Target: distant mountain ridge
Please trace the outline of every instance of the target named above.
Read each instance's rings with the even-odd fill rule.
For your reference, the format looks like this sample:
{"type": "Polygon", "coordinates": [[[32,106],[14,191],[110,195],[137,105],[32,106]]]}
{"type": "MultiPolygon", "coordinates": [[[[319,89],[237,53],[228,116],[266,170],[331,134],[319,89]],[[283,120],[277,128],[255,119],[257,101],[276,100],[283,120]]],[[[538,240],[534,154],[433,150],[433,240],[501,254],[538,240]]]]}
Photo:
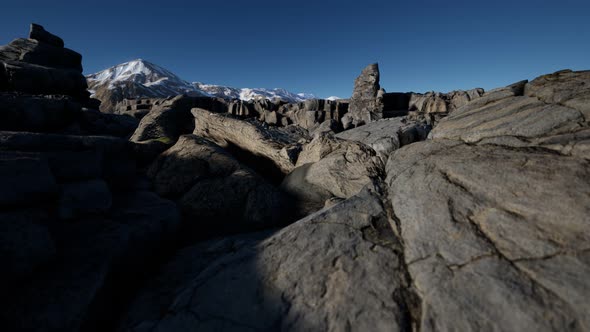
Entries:
{"type": "Polygon", "coordinates": [[[192,83],[182,79],[177,75],[162,67],[142,59],[132,61],[117,65],[86,77],[91,96],[102,101],[101,110],[108,112],[119,102],[125,99],[146,98],[163,98],[183,94],[191,96],[205,96],[220,97],[226,99],[254,100],[265,99],[273,99],[277,98],[290,103],[302,101],[316,97],[312,95],[301,93],[296,94],[280,88],[271,89],[257,88],[237,88],[196,82],[192,83]]]}

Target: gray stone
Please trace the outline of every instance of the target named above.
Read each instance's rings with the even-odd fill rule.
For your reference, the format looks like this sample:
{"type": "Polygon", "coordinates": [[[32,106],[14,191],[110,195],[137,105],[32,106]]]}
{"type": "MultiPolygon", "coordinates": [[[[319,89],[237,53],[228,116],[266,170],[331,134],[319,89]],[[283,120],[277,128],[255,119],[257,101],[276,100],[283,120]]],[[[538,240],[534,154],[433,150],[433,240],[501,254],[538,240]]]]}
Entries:
{"type": "Polygon", "coordinates": [[[375,63],[367,66],[355,80],[354,89],[350,101],[348,114],[352,119],[352,124],[356,126],[376,120],[383,118],[383,107],[384,107],[382,99],[384,92],[380,87],[379,82],[380,77],[378,64],[375,63]]]}
{"type": "Polygon", "coordinates": [[[402,146],[426,139],[429,132],[429,127],[425,125],[411,121],[404,117],[385,119],[373,122],[359,127],[344,131],[335,136],[339,138],[360,142],[369,146],[375,150],[379,156],[385,161],[392,152],[398,149],[402,146]]]}
{"type": "Polygon", "coordinates": [[[556,156],[552,153],[523,149],[508,149],[494,145],[469,146],[456,141],[435,140],[413,144],[394,152],[387,165],[387,183],[392,206],[404,244],[404,257],[422,303],[421,328],[428,331],[441,330],[475,331],[480,330],[585,330],[589,323],[586,313],[590,308],[586,297],[590,288],[586,274],[590,267],[587,257],[590,226],[587,221],[590,213],[590,173],[586,162],[576,158],[556,156]]]}
{"type": "Polygon", "coordinates": [[[376,194],[367,191],[298,222],[272,235],[264,234],[244,235],[212,241],[184,250],[143,290],[133,304],[120,329],[127,331],[222,330],[242,329],[294,331],[309,330],[401,331],[411,327],[411,319],[401,292],[405,283],[404,274],[399,272],[400,262],[395,250],[397,240],[388,228],[388,218],[376,194]]]}
{"type": "Polygon", "coordinates": [[[358,193],[364,186],[373,182],[380,174],[381,161],[377,158],[374,150],[364,144],[335,138],[329,134],[315,137],[309,144],[305,145],[298,159],[297,167],[281,182],[281,189],[293,196],[298,202],[298,208],[301,215],[305,215],[322,207],[325,201],[331,197],[348,198],[358,193]]]}
{"type": "Polygon", "coordinates": [[[268,127],[264,127],[260,123],[244,121],[225,115],[213,113],[203,109],[197,108],[193,108],[192,113],[195,118],[195,127],[194,134],[200,136],[210,139],[222,147],[226,147],[232,145],[253,155],[262,157],[274,164],[277,169],[286,174],[294,168],[297,157],[286,152],[292,147],[300,145],[299,141],[306,138],[301,131],[291,131],[280,128],[268,127]]]}

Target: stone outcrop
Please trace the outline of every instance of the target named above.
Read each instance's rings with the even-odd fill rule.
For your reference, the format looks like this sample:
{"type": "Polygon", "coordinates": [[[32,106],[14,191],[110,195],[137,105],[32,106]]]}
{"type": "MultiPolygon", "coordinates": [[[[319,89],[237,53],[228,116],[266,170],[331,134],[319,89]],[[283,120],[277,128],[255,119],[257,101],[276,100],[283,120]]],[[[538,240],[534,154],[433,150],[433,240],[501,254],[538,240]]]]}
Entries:
{"type": "Polygon", "coordinates": [[[465,91],[459,90],[448,93],[430,92],[423,94],[418,94],[412,93],[410,98],[408,107],[409,111],[409,117],[413,120],[422,122],[432,126],[435,126],[440,120],[459,108],[473,100],[479,98],[484,94],[484,90],[480,88],[465,91]]]}
{"type": "Polygon", "coordinates": [[[338,139],[329,134],[323,134],[315,137],[309,144],[305,145],[299,156],[296,168],[286,176],[281,185],[281,189],[288,193],[295,198],[300,215],[306,215],[323,207],[326,201],[334,197],[342,199],[348,198],[356,194],[365,186],[374,182],[380,176],[381,161],[376,157],[376,153],[367,145],[357,142],[338,139]]]}
{"type": "Polygon", "coordinates": [[[339,138],[361,142],[369,146],[376,151],[379,157],[386,161],[390,153],[398,149],[403,146],[419,141],[425,140],[430,131],[430,127],[417,122],[411,121],[404,117],[397,117],[395,118],[379,120],[365,125],[342,132],[335,136],[339,138]]]}
{"type": "Polygon", "coordinates": [[[478,89],[441,94],[382,93],[376,66],[368,68],[357,80],[349,117],[344,102],[314,100],[293,104],[271,101],[246,102],[183,96],[129,103],[128,115],[99,113],[96,103],[78,95],[69,75],[80,72],[78,56],[63,48],[63,40],[34,25],[28,39],[17,40],[0,50],[0,299],[2,331],[316,330],[389,331],[585,331],[590,328],[590,222],[590,71],[562,71],[485,92],[478,89]],[[51,86],[59,94],[49,95],[43,74],[60,81],[51,86]],[[140,117],[142,122],[131,138],[127,139],[140,117]]]}
{"type": "Polygon", "coordinates": [[[404,301],[405,275],[396,272],[401,264],[396,249],[397,243],[389,225],[385,209],[375,192],[367,190],[352,198],[300,221],[274,234],[253,234],[209,242],[183,250],[140,295],[132,306],[121,327],[125,331],[209,330],[236,329],[298,331],[303,330],[405,330],[411,327],[411,317],[404,301]],[[219,296],[218,289],[223,289],[232,296],[219,296]]]}
{"type": "Polygon", "coordinates": [[[63,40],[47,32],[40,26],[32,24],[29,39],[17,39],[5,46],[0,47],[0,89],[6,91],[16,91],[33,94],[58,95],[67,95],[84,102],[89,96],[86,80],[82,74],[81,55],[63,47],[63,40]]]}
{"type": "Polygon", "coordinates": [[[285,222],[280,217],[286,215],[286,202],[283,194],[250,169],[242,165],[227,152],[212,142],[194,135],[181,136],[175,145],[160,155],[149,168],[148,175],[153,179],[156,192],[162,196],[177,200],[185,220],[185,236],[204,237],[208,233],[253,230],[280,225],[285,222]]]}
{"type": "Polygon", "coordinates": [[[227,115],[214,113],[204,109],[195,108],[191,111],[195,119],[195,127],[194,134],[211,139],[222,147],[231,149],[235,147],[255,157],[263,158],[259,163],[267,163],[271,167],[284,174],[289,173],[295,166],[301,146],[301,141],[307,138],[305,133],[295,128],[284,129],[280,128],[266,127],[256,121],[243,121],[227,115]]]}
{"type": "MultiPolygon", "coordinates": [[[[374,63],[366,67],[356,79],[354,85],[354,89],[350,101],[349,111],[345,123],[349,124],[353,126],[357,126],[383,118],[383,112],[384,108],[383,101],[384,90],[380,88],[379,82],[380,76],[378,64],[374,63]]],[[[349,126],[345,125],[346,130],[349,126]]]]}

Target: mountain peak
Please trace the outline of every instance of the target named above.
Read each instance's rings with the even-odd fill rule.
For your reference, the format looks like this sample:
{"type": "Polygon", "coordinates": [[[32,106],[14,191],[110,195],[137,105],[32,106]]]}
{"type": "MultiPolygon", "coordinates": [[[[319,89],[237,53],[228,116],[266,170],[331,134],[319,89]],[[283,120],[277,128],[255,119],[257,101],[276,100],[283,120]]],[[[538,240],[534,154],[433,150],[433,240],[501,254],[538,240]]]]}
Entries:
{"type": "Polygon", "coordinates": [[[86,76],[89,88],[94,96],[101,95],[100,91],[109,90],[116,90],[121,87],[136,84],[142,88],[134,91],[142,91],[142,95],[133,96],[125,94],[125,98],[156,97],[168,97],[180,94],[221,97],[227,99],[251,100],[256,99],[271,99],[278,98],[287,102],[298,102],[316,97],[312,95],[303,93],[295,94],[281,88],[270,89],[258,88],[236,88],[197,82],[189,83],[170,71],[146,60],[139,58],[112,67],[91,75],[86,76]]]}

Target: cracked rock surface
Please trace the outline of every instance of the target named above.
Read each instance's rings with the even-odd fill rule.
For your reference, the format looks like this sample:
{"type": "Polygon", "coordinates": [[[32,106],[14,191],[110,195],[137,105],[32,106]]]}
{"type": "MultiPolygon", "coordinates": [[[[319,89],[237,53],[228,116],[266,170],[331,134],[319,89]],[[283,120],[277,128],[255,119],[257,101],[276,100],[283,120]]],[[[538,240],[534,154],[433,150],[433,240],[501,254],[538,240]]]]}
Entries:
{"type": "Polygon", "coordinates": [[[277,330],[296,331],[305,330],[340,331],[344,330],[377,331],[406,330],[412,323],[401,288],[406,284],[398,254],[399,243],[390,228],[387,214],[377,193],[366,188],[360,194],[332,207],[318,212],[273,234],[246,235],[208,242],[185,250],[172,262],[163,271],[137,299],[121,330],[128,331],[215,330],[277,330]]]}

